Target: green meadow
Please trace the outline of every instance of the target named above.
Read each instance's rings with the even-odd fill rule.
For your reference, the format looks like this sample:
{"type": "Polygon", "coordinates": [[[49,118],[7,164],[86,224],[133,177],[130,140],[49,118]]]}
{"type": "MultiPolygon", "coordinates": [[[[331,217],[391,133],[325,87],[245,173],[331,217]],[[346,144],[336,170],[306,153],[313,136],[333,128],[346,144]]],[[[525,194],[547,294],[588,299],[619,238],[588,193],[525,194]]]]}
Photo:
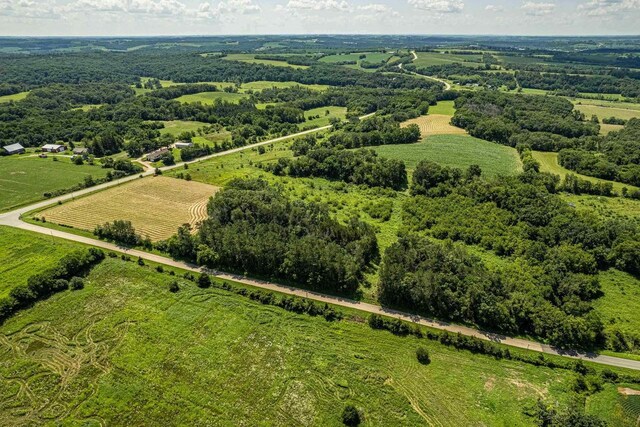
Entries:
{"type": "MultiPolygon", "coordinates": [[[[203,289],[177,275],[157,272],[152,265],[142,266],[116,258],[107,258],[87,276],[83,290],[61,292],[15,315],[0,326],[0,384],[3,425],[45,424],[82,425],[201,425],[203,420],[215,420],[216,425],[306,425],[341,426],[341,410],[348,404],[355,405],[364,417],[364,425],[486,425],[533,426],[536,422],[524,413],[540,399],[549,404],[568,405],[575,372],[556,370],[459,351],[425,339],[395,336],[389,333],[370,329],[358,311],[344,311],[346,319],[334,322],[265,305],[215,287],[203,289]],[[431,364],[421,366],[414,353],[419,345],[430,351],[431,364]],[[168,292],[169,283],[176,280],[180,289],[177,293],[168,292]]],[[[617,395],[608,388],[587,399],[587,408],[609,407],[610,411],[599,415],[614,418],[623,410],[617,395]]],[[[17,231],[9,239],[32,240],[32,233],[17,231]]],[[[37,261],[51,264],[59,257],[49,250],[50,261],[38,256],[37,261]]]]}
{"type": "Polygon", "coordinates": [[[456,63],[471,67],[476,67],[482,64],[482,55],[463,55],[452,53],[428,52],[416,52],[418,58],[413,63],[417,68],[421,68],[439,65],[444,65],[456,63]]]}
{"type": "Polygon", "coordinates": [[[331,120],[335,118],[342,120],[346,119],[347,108],[345,107],[327,106],[329,107],[322,107],[305,111],[304,115],[307,121],[298,125],[301,128],[315,128],[329,125],[331,120]],[[319,119],[315,117],[319,115],[319,119]]]}
{"type": "Polygon", "coordinates": [[[386,145],[373,148],[379,155],[404,161],[410,171],[414,169],[420,160],[429,160],[440,164],[444,166],[455,167],[464,169],[473,164],[479,165],[486,176],[493,176],[514,174],[521,170],[521,163],[515,149],[464,135],[436,135],[428,137],[418,144],[398,145],[386,145]]]}
{"type": "Polygon", "coordinates": [[[27,90],[26,92],[22,92],[10,95],[8,95],[0,96],[0,103],[4,103],[12,101],[19,101],[25,99],[29,93],[27,90]]]}
{"type": "Polygon", "coordinates": [[[108,170],[96,165],[74,165],[68,157],[57,156],[44,159],[28,155],[16,155],[0,157],[0,188],[0,212],[44,199],[43,193],[70,188],[83,182],[86,177],[101,178],[107,175],[108,170]]]}
{"type": "Polygon", "coordinates": [[[289,67],[299,69],[303,69],[310,68],[307,66],[293,65],[283,61],[278,61],[262,59],[257,59],[254,54],[228,54],[222,59],[227,60],[236,61],[266,65],[281,67],[289,67]]]}
{"type": "Polygon", "coordinates": [[[534,151],[533,156],[541,165],[540,170],[543,172],[549,172],[558,175],[563,179],[568,174],[573,174],[579,178],[593,182],[611,182],[615,191],[619,193],[622,191],[622,188],[626,187],[630,190],[637,188],[631,185],[630,185],[617,182],[604,180],[597,178],[579,174],[569,170],[559,165],[558,160],[558,153],[552,152],[540,152],[534,151]]]}
{"type": "Polygon", "coordinates": [[[204,92],[182,96],[175,99],[178,101],[184,103],[201,103],[205,105],[211,105],[218,101],[222,101],[232,103],[239,103],[243,99],[248,99],[249,95],[241,93],[230,93],[221,91],[219,92],[204,92]]]}

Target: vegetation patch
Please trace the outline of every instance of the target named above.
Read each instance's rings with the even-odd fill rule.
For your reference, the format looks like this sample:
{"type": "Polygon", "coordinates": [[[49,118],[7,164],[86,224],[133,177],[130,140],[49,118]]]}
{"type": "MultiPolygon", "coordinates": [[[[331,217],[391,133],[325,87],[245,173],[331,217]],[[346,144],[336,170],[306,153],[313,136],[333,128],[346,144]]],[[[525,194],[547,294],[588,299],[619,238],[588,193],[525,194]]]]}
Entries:
{"type": "Polygon", "coordinates": [[[148,237],[153,241],[163,240],[173,234],[180,225],[188,223],[193,226],[206,217],[206,205],[210,197],[217,192],[218,188],[200,183],[164,177],[150,177],[125,184],[60,205],[38,213],[37,217],[50,222],[83,230],[92,231],[99,225],[117,220],[129,220],[142,237],[148,237]]]}
{"type": "Polygon", "coordinates": [[[66,189],[85,182],[88,176],[96,179],[106,177],[110,169],[105,169],[96,165],[75,165],[69,158],[58,156],[46,158],[39,158],[34,155],[10,156],[0,157],[0,185],[2,189],[0,193],[0,212],[44,199],[44,193],[54,193],[58,190],[66,189]]]}
{"type": "Polygon", "coordinates": [[[420,160],[430,160],[445,166],[456,167],[465,169],[471,165],[479,165],[482,170],[483,175],[489,176],[506,175],[512,175],[522,170],[522,165],[515,149],[502,146],[465,135],[437,135],[429,137],[420,143],[404,145],[375,147],[374,149],[380,156],[404,161],[408,170],[413,171],[420,160]]]}
{"type": "Polygon", "coordinates": [[[176,100],[183,103],[201,103],[204,105],[211,105],[217,102],[222,102],[239,103],[243,99],[247,99],[248,95],[240,93],[224,92],[202,92],[197,94],[185,95],[178,98],[176,100]]]}
{"type": "Polygon", "coordinates": [[[450,124],[451,119],[451,115],[433,114],[430,114],[406,121],[401,124],[401,126],[406,127],[413,124],[419,126],[421,135],[423,137],[434,135],[466,135],[467,133],[465,130],[450,124]]]}

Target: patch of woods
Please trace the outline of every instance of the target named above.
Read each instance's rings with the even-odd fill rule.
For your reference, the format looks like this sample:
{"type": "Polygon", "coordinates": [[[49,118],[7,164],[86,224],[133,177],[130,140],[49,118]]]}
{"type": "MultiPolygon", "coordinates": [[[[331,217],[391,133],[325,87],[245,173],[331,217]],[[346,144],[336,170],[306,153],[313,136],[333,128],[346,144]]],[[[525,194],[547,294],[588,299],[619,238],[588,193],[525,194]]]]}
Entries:
{"type": "Polygon", "coordinates": [[[364,149],[354,151],[317,146],[315,137],[308,137],[303,139],[295,141],[292,146],[295,158],[280,158],[276,163],[264,165],[265,169],[277,175],[285,175],[295,177],[319,177],[372,187],[381,187],[402,190],[407,188],[407,174],[404,162],[398,160],[379,157],[375,151],[364,149]]]}
{"type": "Polygon", "coordinates": [[[19,310],[26,308],[39,301],[47,298],[54,294],[69,289],[76,290],[84,288],[83,277],[96,265],[105,258],[104,252],[95,248],[84,250],[76,251],[62,257],[56,266],[42,271],[29,277],[25,284],[20,284],[11,288],[8,296],[0,299],[0,322],[4,321],[19,310]]]}
{"type": "Polygon", "coordinates": [[[177,258],[190,260],[211,268],[219,268],[289,281],[311,288],[328,292],[353,294],[362,282],[364,274],[379,257],[377,241],[372,227],[354,218],[343,224],[331,217],[326,206],[286,198],[280,189],[272,187],[262,180],[233,181],[209,202],[208,209],[209,218],[203,221],[197,233],[193,236],[188,226],[181,227],[176,235],[157,247],[177,258]]]}
{"type": "Polygon", "coordinates": [[[417,166],[411,187],[412,197],[403,205],[405,234],[385,252],[380,269],[379,296],[382,302],[442,318],[472,323],[510,334],[527,334],[541,337],[558,346],[581,347],[607,347],[619,350],[636,348],[640,343],[640,337],[618,332],[604,336],[602,321],[593,309],[592,302],[602,295],[597,272],[613,267],[636,275],[640,274],[640,231],[635,221],[619,218],[600,218],[595,213],[573,210],[555,194],[555,177],[530,170],[518,176],[485,179],[470,171],[464,172],[424,161],[417,166]],[[505,264],[490,267],[467,250],[464,245],[478,246],[508,260],[505,264]]]}
{"type": "MultiPolygon", "coordinates": [[[[548,96],[511,95],[489,91],[484,91],[462,95],[456,101],[456,111],[452,123],[467,130],[471,135],[509,146],[518,147],[520,151],[527,149],[559,152],[558,161],[564,167],[575,172],[608,180],[612,180],[636,186],[640,186],[640,119],[630,119],[623,129],[604,136],[599,135],[599,126],[597,117],[587,121],[583,114],[573,108],[572,103],[563,98],[548,96]]],[[[602,193],[598,189],[591,190],[589,184],[583,183],[576,185],[575,176],[572,182],[564,186],[571,192],[602,193]]],[[[623,195],[640,198],[640,194],[628,191],[623,195]]]]}

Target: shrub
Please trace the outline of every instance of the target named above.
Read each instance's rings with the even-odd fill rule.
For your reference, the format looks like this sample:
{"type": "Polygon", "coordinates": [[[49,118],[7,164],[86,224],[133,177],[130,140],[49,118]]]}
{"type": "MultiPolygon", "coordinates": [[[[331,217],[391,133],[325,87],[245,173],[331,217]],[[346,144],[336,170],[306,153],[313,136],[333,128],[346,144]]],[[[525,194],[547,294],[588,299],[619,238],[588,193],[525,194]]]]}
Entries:
{"type": "Polygon", "coordinates": [[[431,360],[430,361],[430,356],[428,350],[424,347],[418,347],[416,350],[416,355],[417,359],[421,364],[426,365],[430,364],[431,360]]]}
{"type": "Polygon", "coordinates": [[[163,273],[164,271],[164,269],[162,265],[158,265],[156,268],[156,271],[160,273],[163,273]]]}
{"type": "Polygon", "coordinates": [[[351,427],[360,425],[361,421],[360,415],[356,407],[352,405],[347,405],[344,409],[342,415],[342,421],[344,425],[351,427]]]}
{"type": "Polygon", "coordinates": [[[145,264],[144,260],[140,257],[139,257],[137,261],[138,265],[140,266],[144,266],[145,264]]]}
{"type": "Polygon", "coordinates": [[[169,286],[169,291],[173,293],[174,293],[178,292],[180,288],[179,287],[178,282],[174,280],[174,281],[171,282],[169,286]]]}
{"type": "Polygon", "coordinates": [[[69,282],[70,288],[73,290],[79,290],[84,288],[84,281],[79,277],[73,277],[69,282]]]}
{"type": "Polygon", "coordinates": [[[209,276],[205,273],[201,273],[198,279],[197,283],[198,287],[203,288],[207,288],[211,286],[211,280],[209,276]]]}

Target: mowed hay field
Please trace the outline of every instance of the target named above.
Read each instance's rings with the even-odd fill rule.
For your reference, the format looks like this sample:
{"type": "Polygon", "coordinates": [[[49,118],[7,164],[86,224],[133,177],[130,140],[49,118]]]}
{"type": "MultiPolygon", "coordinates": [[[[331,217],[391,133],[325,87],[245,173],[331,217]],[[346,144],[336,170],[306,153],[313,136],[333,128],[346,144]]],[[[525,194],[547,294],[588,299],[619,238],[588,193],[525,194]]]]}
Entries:
{"type": "Polygon", "coordinates": [[[622,108],[614,107],[615,103],[613,102],[606,105],[589,105],[579,104],[575,105],[576,109],[585,114],[587,119],[591,118],[592,115],[596,115],[602,123],[602,119],[613,117],[620,119],[628,120],[632,118],[640,118],[640,108],[638,109],[622,108]]]}
{"type": "Polygon", "coordinates": [[[151,177],[141,179],[57,206],[38,213],[36,217],[45,218],[47,222],[68,226],[82,230],[93,231],[97,225],[116,220],[130,220],[137,232],[144,236],[148,236],[154,241],[165,239],[174,234],[179,226],[185,223],[195,225],[206,217],[206,206],[209,199],[218,191],[218,187],[192,181],[188,181],[165,177],[151,177]]]}
{"type": "Polygon", "coordinates": [[[219,92],[204,92],[186,95],[176,98],[177,101],[184,103],[201,103],[205,105],[211,105],[218,101],[222,101],[232,103],[239,103],[243,99],[250,97],[246,94],[238,93],[230,93],[221,91],[219,92]]]}
{"type": "Polygon", "coordinates": [[[400,126],[406,127],[412,124],[417,124],[420,129],[422,137],[426,137],[434,135],[467,135],[465,130],[454,126],[450,124],[451,116],[444,114],[428,114],[430,115],[423,116],[403,122],[400,126]]]}
{"type": "Polygon", "coordinates": [[[14,155],[12,156],[0,157],[0,212],[44,199],[43,193],[66,189],[84,182],[85,177],[90,176],[97,178],[105,177],[109,170],[96,165],[74,165],[68,157],[56,157],[57,161],[53,161],[53,157],[43,159],[26,155],[14,155]]]}
{"type": "Polygon", "coordinates": [[[443,166],[454,167],[465,169],[473,164],[480,165],[484,176],[510,175],[522,171],[522,165],[517,152],[515,149],[465,135],[431,135],[421,142],[415,144],[379,146],[373,148],[380,156],[404,161],[410,173],[422,159],[435,162],[443,166]]]}

